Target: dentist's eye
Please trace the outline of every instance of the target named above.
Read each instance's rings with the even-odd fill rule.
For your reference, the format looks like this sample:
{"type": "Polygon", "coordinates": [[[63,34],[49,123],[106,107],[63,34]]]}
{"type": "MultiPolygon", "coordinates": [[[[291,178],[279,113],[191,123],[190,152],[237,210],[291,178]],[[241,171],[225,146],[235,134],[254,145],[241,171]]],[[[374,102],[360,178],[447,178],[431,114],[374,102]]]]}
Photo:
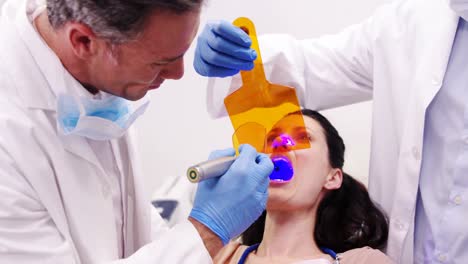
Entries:
{"type": "Polygon", "coordinates": [[[153,63],[149,65],[151,66],[150,67],[153,69],[159,68],[165,65],[158,63],[153,63]]]}

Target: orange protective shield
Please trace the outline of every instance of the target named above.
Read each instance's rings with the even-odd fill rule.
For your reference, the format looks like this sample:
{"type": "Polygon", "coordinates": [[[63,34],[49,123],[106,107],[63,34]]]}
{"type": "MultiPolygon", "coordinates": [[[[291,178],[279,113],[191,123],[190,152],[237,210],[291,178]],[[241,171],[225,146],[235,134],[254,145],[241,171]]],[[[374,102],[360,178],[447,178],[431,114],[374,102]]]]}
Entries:
{"type": "MultiPolygon", "coordinates": [[[[300,111],[300,105],[294,88],[271,83],[266,80],[254,24],[247,18],[242,17],[235,20],[233,24],[244,30],[252,38],[252,47],[257,53],[257,58],[254,63],[254,68],[250,71],[241,71],[241,75],[243,84],[239,89],[226,97],[224,103],[235,131],[233,138],[233,144],[236,151],[241,144],[250,144],[256,148],[259,152],[271,153],[271,148],[266,148],[266,135],[265,131],[269,131],[284,117],[290,113],[300,111]]],[[[288,126],[295,127],[305,127],[302,115],[298,118],[294,119],[293,124],[288,124],[288,126]]],[[[311,147],[309,141],[294,145],[294,149],[302,149],[311,147]]]]}

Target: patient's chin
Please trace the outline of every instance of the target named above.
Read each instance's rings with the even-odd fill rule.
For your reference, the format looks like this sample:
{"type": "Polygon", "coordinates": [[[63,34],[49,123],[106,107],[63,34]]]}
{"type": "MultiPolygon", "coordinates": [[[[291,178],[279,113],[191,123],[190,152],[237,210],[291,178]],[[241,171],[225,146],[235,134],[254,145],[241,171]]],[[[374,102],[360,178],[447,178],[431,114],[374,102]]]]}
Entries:
{"type": "Polygon", "coordinates": [[[282,210],[286,209],[290,207],[290,203],[293,199],[293,193],[287,190],[273,190],[270,188],[269,192],[269,196],[267,202],[267,210],[282,210]]]}

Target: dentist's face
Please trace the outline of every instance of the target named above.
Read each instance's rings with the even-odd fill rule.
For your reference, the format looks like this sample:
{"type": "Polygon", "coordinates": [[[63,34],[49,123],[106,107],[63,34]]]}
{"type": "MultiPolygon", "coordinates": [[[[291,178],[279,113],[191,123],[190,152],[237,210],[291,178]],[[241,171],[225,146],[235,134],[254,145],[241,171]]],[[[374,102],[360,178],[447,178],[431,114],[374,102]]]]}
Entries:
{"type": "Polygon", "coordinates": [[[272,157],[277,156],[286,156],[292,163],[294,170],[294,176],[291,181],[285,183],[277,182],[271,182],[269,189],[269,197],[267,205],[267,211],[277,210],[284,211],[290,211],[307,209],[312,208],[317,205],[321,197],[327,190],[325,186],[327,181],[327,177],[335,171],[330,165],[328,155],[328,149],[324,132],[320,124],[310,117],[304,116],[305,128],[288,126],[288,124],[297,124],[296,119],[302,117],[299,115],[290,115],[281,120],[275,127],[281,129],[273,129],[267,136],[268,145],[270,146],[272,139],[281,134],[287,134],[293,139],[295,144],[304,144],[306,141],[310,143],[310,148],[295,150],[290,150],[290,148],[278,148],[273,151],[272,157]]]}
{"type": "Polygon", "coordinates": [[[148,20],[144,26],[144,30],[137,40],[126,43],[120,45],[108,46],[108,50],[90,62],[95,72],[93,81],[93,85],[100,90],[131,100],[137,100],[141,98],[151,89],[156,89],[167,79],[180,79],[184,73],[184,62],[183,57],[191,44],[198,30],[200,11],[187,12],[182,14],[175,14],[170,12],[156,11],[148,20]]]}

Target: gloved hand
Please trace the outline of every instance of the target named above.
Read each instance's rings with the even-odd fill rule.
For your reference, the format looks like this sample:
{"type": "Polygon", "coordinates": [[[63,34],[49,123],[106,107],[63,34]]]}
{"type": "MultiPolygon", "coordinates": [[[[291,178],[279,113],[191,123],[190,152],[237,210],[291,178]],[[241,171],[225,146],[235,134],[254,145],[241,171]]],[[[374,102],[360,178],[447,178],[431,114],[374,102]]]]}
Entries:
{"type": "Polygon", "coordinates": [[[209,22],[198,38],[194,61],[194,68],[200,75],[210,77],[225,77],[235,75],[241,70],[251,70],[254,66],[253,62],[257,56],[255,50],[250,49],[251,43],[251,39],[244,31],[237,27],[226,21],[209,22]]]}
{"type": "MultiPolygon", "coordinates": [[[[252,146],[243,144],[240,148],[240,154],[225,174],[220,177],[208,179],[199,183],[195,197],[194,204],[190,216],[207,227],[220,237],[224,245],[230,241],[229,240],[239,235],[249,227],[261,214],[265,209],[268,195],[269,177],[274,167],[270,158],[264,154],[258,154],[252,146]]],[[[225,156],[232,156],[236,153],[233,148],[228,150],[216,151],[211,154],[210,159],[219,158],[225,156]]]]}

